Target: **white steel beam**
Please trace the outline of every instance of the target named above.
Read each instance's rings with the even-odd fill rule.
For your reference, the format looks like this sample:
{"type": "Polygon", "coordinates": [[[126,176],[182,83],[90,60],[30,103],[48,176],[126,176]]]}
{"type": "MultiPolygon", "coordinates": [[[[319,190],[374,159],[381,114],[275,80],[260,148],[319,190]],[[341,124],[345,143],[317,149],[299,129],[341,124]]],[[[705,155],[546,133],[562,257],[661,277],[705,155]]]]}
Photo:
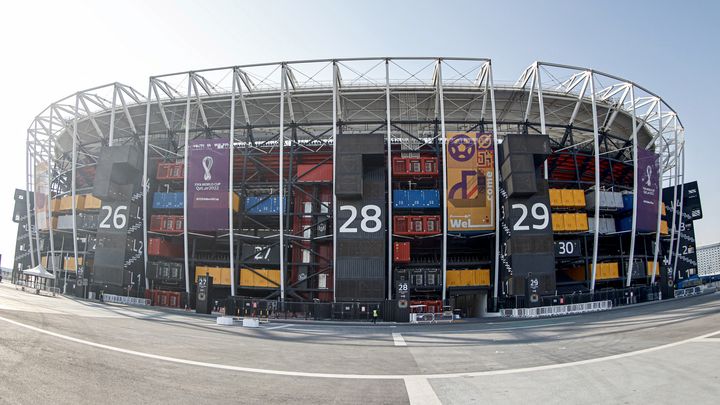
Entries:
{"type": "Polygon", "coordinates": [[[148,235],[147,231],[148,223],[148,192],[149,187],[148,170],[150,120],[152,96],[154,84],[151,78],[148,85],[148,96],[146,102],[145,129],[144,134],[143,169],[142,185],[143,195],[143,252],[144,266],[143,270],[146,290],[150,288],[149,281],[147,277],[148,257],[148,235]]]}
{"type": "MultiPolygon", "coordinates": [[[[631,234],[629,260],[628,268],[626,274],[626,287],[630,287],[632,279],[632,270],[634,262],[635,249],[637,225],[637,217],[638,201],[640,197],[638,190],[638,165],[637,124],[635,108],[633,106],[632,115],[632,128],[633,130],[631,138],[632,142],[633,169],[633,202],[632,215],[631,234]]],[[[633,87],[630,83],[628,86],[631,98],[634,106],[634,91],[633,87]]],[[[627,93],[627,92],[623,94],[623,99],[627,93]]],[[[659,172],[657,176],[661,176],[659,172]]]]}
{"type": "MultiPolygon", "coordinates": [[[[443,198],[446,200],[448,190],[447,177],[447,140],[445,120],[444,99],[442,77],[442,60],[438,58],[436,67],[437,89],[437,96],[439,100],[439,105],[442,147],[443,167],[443,198]]],[[[444,304],[447,294],[447,221],[448,213],[447,200],[443,202],[442,234],[442,246],[441,255],[442,277],[442,299],[444,304]]]]}
{"type": "Polygon", "coordinates": [[[494,265],[493,300],[494,306],[493,311],[497,311],[499,276],[500,246],[500,238],[501,234],[500,229],[500,184],[499,180],[500,176],[498,149],[498,131],[496,115],[496,109],[494,89],[494,85],[491,62],[487,62],[489,68],[488,77],[489,82],[493,132],[494,171],[495,171],[493,188],[495,208],[495,242],[494,265]]]}
{"type": "Polygon", "coordinates": [[[594,74],[590,70],[590,84],[593,124],[593,131],[595,182],[595,202],[594,223],[595,223],[591,277],[590,291],[594,294],[596,279],[596,273],[599,239],[600,188],[600,175],[598,119],[596,102],[595,97],[595,91],[594,74]]]}
{"type": "Polygon", "coordinates": [[[184,220],[183,233],[185,284],[186,291],[188,298],[191,290],[190,285],[189,264],[188,219],[188,171],[189,149],[190,105],[191,107],[192,84],[192,73],[189,73],[185,112],[184,154],[183,197],[183,216],[184,220]]]}
{"type": "Polygon", "coordinates": [[[231,94],[230,124],[229,135],[229,179],[228,202],[228,215],[229,243],[230,276],[231,286],[231,296],[236,296],[236,281],[235,274],[236,272],[234,258],[234,213],[233,209],[234,183],[233,171],[234,167],[234,143],[235,121],[235,110],[236,90],[235,69],[233,69],[232,87],[231,94]]]}
{"type": "Polygon", "coordinates": [[[385,90],[386,102],[386,138],[387,156],[388,190],[388,196],[387,205],[388,209],[387,222],[388,235],[387,270],[387,299],[391,301],[393,290],[392,285],[393,241],[393,225],[392,186],[392,173],[393,169],[392,158],[391,111],[390,77],[389,72],[389,59],[385,59],[385,81],[386,86],[385,90]]]}
{"type": "Polygon", "coordinates": [[[336,302],[336,292],[337,244],[337,202],[336,191],[337,169],[337,124],[338,102],[339,69],[336,60],[331,63],[333,67],[332,94],[332,150],[333,158],[332,206],[333,214],[332,218],[333,230],[333,302],[336,302]]]}
{"type": "Polygon", "coordinates": [[[280,105],[279,128],[279,187],[278,191],[279,203],[279,227],[280,271],[280,295],[281,301],[285,301],[285,279],[286,273],[284,235],[284,197],[285,193],[284,186],[284,110],[285,99],[284,101],[286,83],[285,72],[287,68],[284,62],[281,66],[280,85],[280,105]]]}

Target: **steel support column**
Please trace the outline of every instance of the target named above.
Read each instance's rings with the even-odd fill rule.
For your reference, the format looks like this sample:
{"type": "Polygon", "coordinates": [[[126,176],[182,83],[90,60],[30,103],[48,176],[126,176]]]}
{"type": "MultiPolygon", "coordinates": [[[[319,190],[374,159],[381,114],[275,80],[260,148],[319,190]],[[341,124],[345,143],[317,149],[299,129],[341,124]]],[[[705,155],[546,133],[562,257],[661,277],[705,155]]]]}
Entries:
{"type": "Polygon", "coordinates": [[[143,164],[142,189],[143,193],[143,248],[144,268],[145,288],[150,289],[149,281],[147,277],[148,259],[148,236],[147,232],[148,220],[148,205],[147,201],[149,184],[148,173],[149,143],[150,120],[152,93],[153,79],[149,78],[148,93],[146,109],[144,141],[143,164]]]}
{"type": "Polygon", "coordinates": [[[632,128],[633,130],[631,139],[632,141],[633,167],[633,202],[632,215],[631,234],[629,260],[629,264],[626,277],[626,287],[630,287],[632,276],[632,270],[634,259],[636,238],[637,222],[637,210],[639,197],[638,190],[638,165],[637,124],[634,91],[634,85],[628,84],[630,88],[630,92],[632,108],[632,112],[631,116],[632,120],[632,128]]]}
{"type": "Polygon", "coordinates": [[[77,155],[77,149],[78,137],[77,133],[78,113],[78,108],[79,94],[76,94],[75,99],[75,105],[73,125],[73,134],[71,178],[71,196],[72,224],[73,246],[73,250],[75,263],[76,279],[80,278],[78,255],[77,230],[77,225],[76,221],[77,217],[76,196],[76,177],[77,155]]]}
{"type": "Polygon", "coordinates": [[[441,259],[442,275],[442,299],[445,303],[447,292],[447,220],[448,216],[447,195],[448,192],[447,187],[447,141],[445,121],[444,98],[442,80],[442,59],[438,59],[437,64],[437,96],[439,100],[441,135],[441,140],[443,163],[443,196],[442,241],[441,259]]]}
{"type": "Polygon", "coordinates": [[[188,252],[189,248],[188,237],[188,169],[189,147],[190,106],[191,101],[192,84],[193,80],[191,71],[188,75],[187,98],[186,97],[185,117],[184,151],[183,186],[183,224],[184,222],[183,231],[184,259],[185,283],[186,293],[190,295],[190,284],[189,261],[188,252]]]}
{"type": "Polygon", "coordinates": [[[236,296],[236,291],[235,265],[234,258],[234,226],[233,221],[234,217],[233,212],[234,180],[233,176],[234,162],[234,142],[235,120],[236,84],[236,69],[232,68],[232,81],[230,119],[229,144],[229,179],[228,202],[228,222],[229,244],[230,277],[231,285],[231,296],[236,296]]]}
{"type": "Polygon", "coordinates": [[[393,226],[392,186],[392,172],[393,168],[392,161],[392,147],[391,124],[391,104],[389,69],[389,59],[385,59],[386,86],[385,90],[386,96],[386,128],[387,158],[388,188],[388,204],[387,227],[388,231],[387,274],[387,299],[392,300],[392,274],[393,252],[393,245],[392,241],[393,233],[393,226]]]}
{"type": "Polygon", "coordinates": [[[598,117],[597,112],[594,75],[592,71],[589,71],[590,78],[591,102],[592,107],[593,127],[594,162],[595,172],[595,206],[594,219],[595,225],[594,234],[593,253],[590,291],[594,293],[595,287],[598,250],[599,240],[599,223],[600,201],[600,172],[599,149],[598,117]]]}
{"type": "Polygon", "coordinates": [[[336,286],[337,250],[337,222],[336,224],[337,212],[336,181],[337,177],[337,116],[338,94],[338,89],[339,71],[336,60],[331,63],[333,67],[332,82],[332,137],[332,150],[333,168],[332,197],[333,251],[333,302],[336,302],[336,286]]]}
{"type": "Polygon", "coordinates": [[[285,299],[285,278],[286,272],[284,244],[284,184],[284,100],[286,84],[286,64],[282,63],[281,67],[280,88],[280,106],[279,129],[279,188],[278,192],[279,200],[279,222],[280,276],[280,297],[283,302],[285,299]]]}

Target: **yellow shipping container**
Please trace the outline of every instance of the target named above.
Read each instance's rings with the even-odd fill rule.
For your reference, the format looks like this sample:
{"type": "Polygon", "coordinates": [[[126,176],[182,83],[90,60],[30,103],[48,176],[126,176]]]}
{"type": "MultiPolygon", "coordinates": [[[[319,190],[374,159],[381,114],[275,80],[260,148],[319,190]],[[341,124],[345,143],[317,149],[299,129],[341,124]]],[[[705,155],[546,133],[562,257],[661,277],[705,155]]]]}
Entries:
{"type": "Polygon", "coordinates": [[[578,208],[585,207],[586,203],[585,195],[583,190],[572,190],[573,200],[573,206],[578,208]]]}
{"type": "Polygon", "coordinates": [[[460,271],[456,270],[448,270],[447,272],[446,279],[447,287],[455,287],[460,285],[461,279],[460,271]]]}
{"type": "Polygon", "coordinates": [[[240,206],[240,199],[237,193],[233,193],[233,211],[235,212],[239,212],[240,206]]]}
{"type": "MultiPolygon", "coordinates": [[[[60,201],[60,205],[58,211],[72,211],[72,196],[64,196],[60,201]]],[[[84,210],[85,195],[76,195],[75,200],[76,210],[84,210]]]]}
{"type": "Polygon", "coordinates": [[[577,231],[576,216],[574,213],[569,213],[567,214],[563,214],[564,216],[564,220],[565,230],[568,231],[577,231]]]}
{"type": "Polygon", "coordinates": [[[559,232],[567,230],[565,229],[564,214],[557,213],[553,213],[552,216],[552,228],[553,232],[559,232]]]}
{"type": "Polygon", "coordinates": [[[199,276],[203,276],[207,274],[213,277],[213,285],[231,285],[230,268],[211,267],[201,266],[197,266],[195,273],[195,280],[196,284],[199,276]]]}
{"type": "Polygon", "coordinates": [[[560,189],[552,189],[552,187],[549,191],[550,199],[550,203],[551,207],[561,207],[562,205],[562,190],[560,189]]]}
{"type": "Polygon", "coordinates": [[[562,206],[565,207],[572,207],[575,205],[574,202],[573,190],[569,189],[562,189],[562,206]]]}
{"type": "Polygon", "coordinates": [[[661,235],[668,235],[669,233],[669,226],[667,221],[666,220],[662,220],[660,224],[660,231],[661,235]]]}
{"type": "Polygon", "coordinates": [[[85,198],[84,209],[87,210],[91,210],[100,209],[101,207],[101,200],[92,195],[86,195],[85,198]]]}
{"type": "Polygon", "coordinates": [[[648,261],[646,266],[647,268],[647,274],[648,276],[652,276],[654,271],[657,277],[658,276],[660,275],[660,266],[658,266],[655,270],[654,265],[655,267],[655,262],[651,261],[648,261]]]}
{"type": "Polygon", "coordinates": [[[587,231],[589,230],[588,223],[588,218],[586,213],[576,213],[575,216],[576,231],[587,231]]]}
{"type": "Polygon", "coordinates": [[[665,203],[662,203],[661,208],[662,206],[661,210],[661,214],[662,216],[666,216],[667,212],[666,210],[666,206],[665,203]]]}
{"type": "Polygon", "coordinates": [[[61,199],[59,198],[56,198],[52,199],[52,204],[51,208],[53,212],[54,213],[60,210],[61,203],[61,199]]]}
{"type": "Polygon", "coordinates": [[[489,286],[490,284],[490,270],[488,269],[477,269],[476,272],[476,285],[483,286],[489,286]]]}
{"type": "MultiPolygon", "coordinates": [[[[75,271],[77,270],[74,257],[65,257],[64,260],[64,264],[63,269],[67,271],[75,271]]],[[[78,261],[79,265],[83,265],[83,258],[79,256],[78,261]]]]}

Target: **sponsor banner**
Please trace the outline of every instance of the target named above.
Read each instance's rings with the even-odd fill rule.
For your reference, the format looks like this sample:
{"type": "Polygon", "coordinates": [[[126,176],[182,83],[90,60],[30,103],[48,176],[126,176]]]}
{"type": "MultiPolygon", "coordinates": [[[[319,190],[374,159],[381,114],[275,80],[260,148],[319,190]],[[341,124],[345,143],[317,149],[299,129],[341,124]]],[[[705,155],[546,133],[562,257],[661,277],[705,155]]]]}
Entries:
{"type": "Polygon", "coordinates": [[[189,231],[210,232],[228,228],[229,166],[229,141],[222,139],[197,139],[190,142],[188,160],[188,189],[187,226],[189,231]]]}
{"type": "Polygon", "coordinates": [[[494,184],[495,180],[494,165],[493,138],[492,134],[484,133],[460,132],[449,132],[448,136],[447,153],[448,159],[447,163],[448,193],[446,197],[448,206],[447,230],[451,232],[464,231],[486,231],[495,229],[494,184]]]}
{"type": "Polygon", "coordinates": [[[693,181],[685,184],[683,188],[683,211],[691,216],[692,220],[702,219],[703,215],[698,186],[697,181],[693,181]]]}
{"type": "Polygon", "coordinates": [[[637,199],[637,221],[636,226],[638,232],[655,232],[657,225],[659,190],[659,156],[652,152],[642,149],[638,149],[637,163],[638,165],[638,188],[636,197],[637,199]]]}
{"type": "Polygon", "coordinates": [[[47,194],[49,181],[48,170],[48,164],[45,162],[40,162],[35,165],[34,204],[36,215],[36,220],[38,228],[42,230],[48,230],[48,209],[47,194]]]}

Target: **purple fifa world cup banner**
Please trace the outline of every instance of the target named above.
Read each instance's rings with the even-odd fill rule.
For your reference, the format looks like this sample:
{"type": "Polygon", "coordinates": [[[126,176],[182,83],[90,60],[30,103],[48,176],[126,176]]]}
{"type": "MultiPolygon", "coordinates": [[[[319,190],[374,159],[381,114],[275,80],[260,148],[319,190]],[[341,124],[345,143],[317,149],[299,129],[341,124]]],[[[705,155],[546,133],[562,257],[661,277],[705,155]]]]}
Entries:
{"type": "Polygon", "coordinates": [[[229,167],[230,161],[229,141],[221,139],[197,139],[190,142],[188,160],[188,195],[187,226],[189,231],[211,232],[228,228],[229,167]]]}
{"type": "Polygon", "coordinates": [[[638,181],[637,200],[637,232],[655,232],[657,225],[657,217],[659,206],[659,162],[658,155],[644,149],[638,149],[637,164],[638,181]]]}

